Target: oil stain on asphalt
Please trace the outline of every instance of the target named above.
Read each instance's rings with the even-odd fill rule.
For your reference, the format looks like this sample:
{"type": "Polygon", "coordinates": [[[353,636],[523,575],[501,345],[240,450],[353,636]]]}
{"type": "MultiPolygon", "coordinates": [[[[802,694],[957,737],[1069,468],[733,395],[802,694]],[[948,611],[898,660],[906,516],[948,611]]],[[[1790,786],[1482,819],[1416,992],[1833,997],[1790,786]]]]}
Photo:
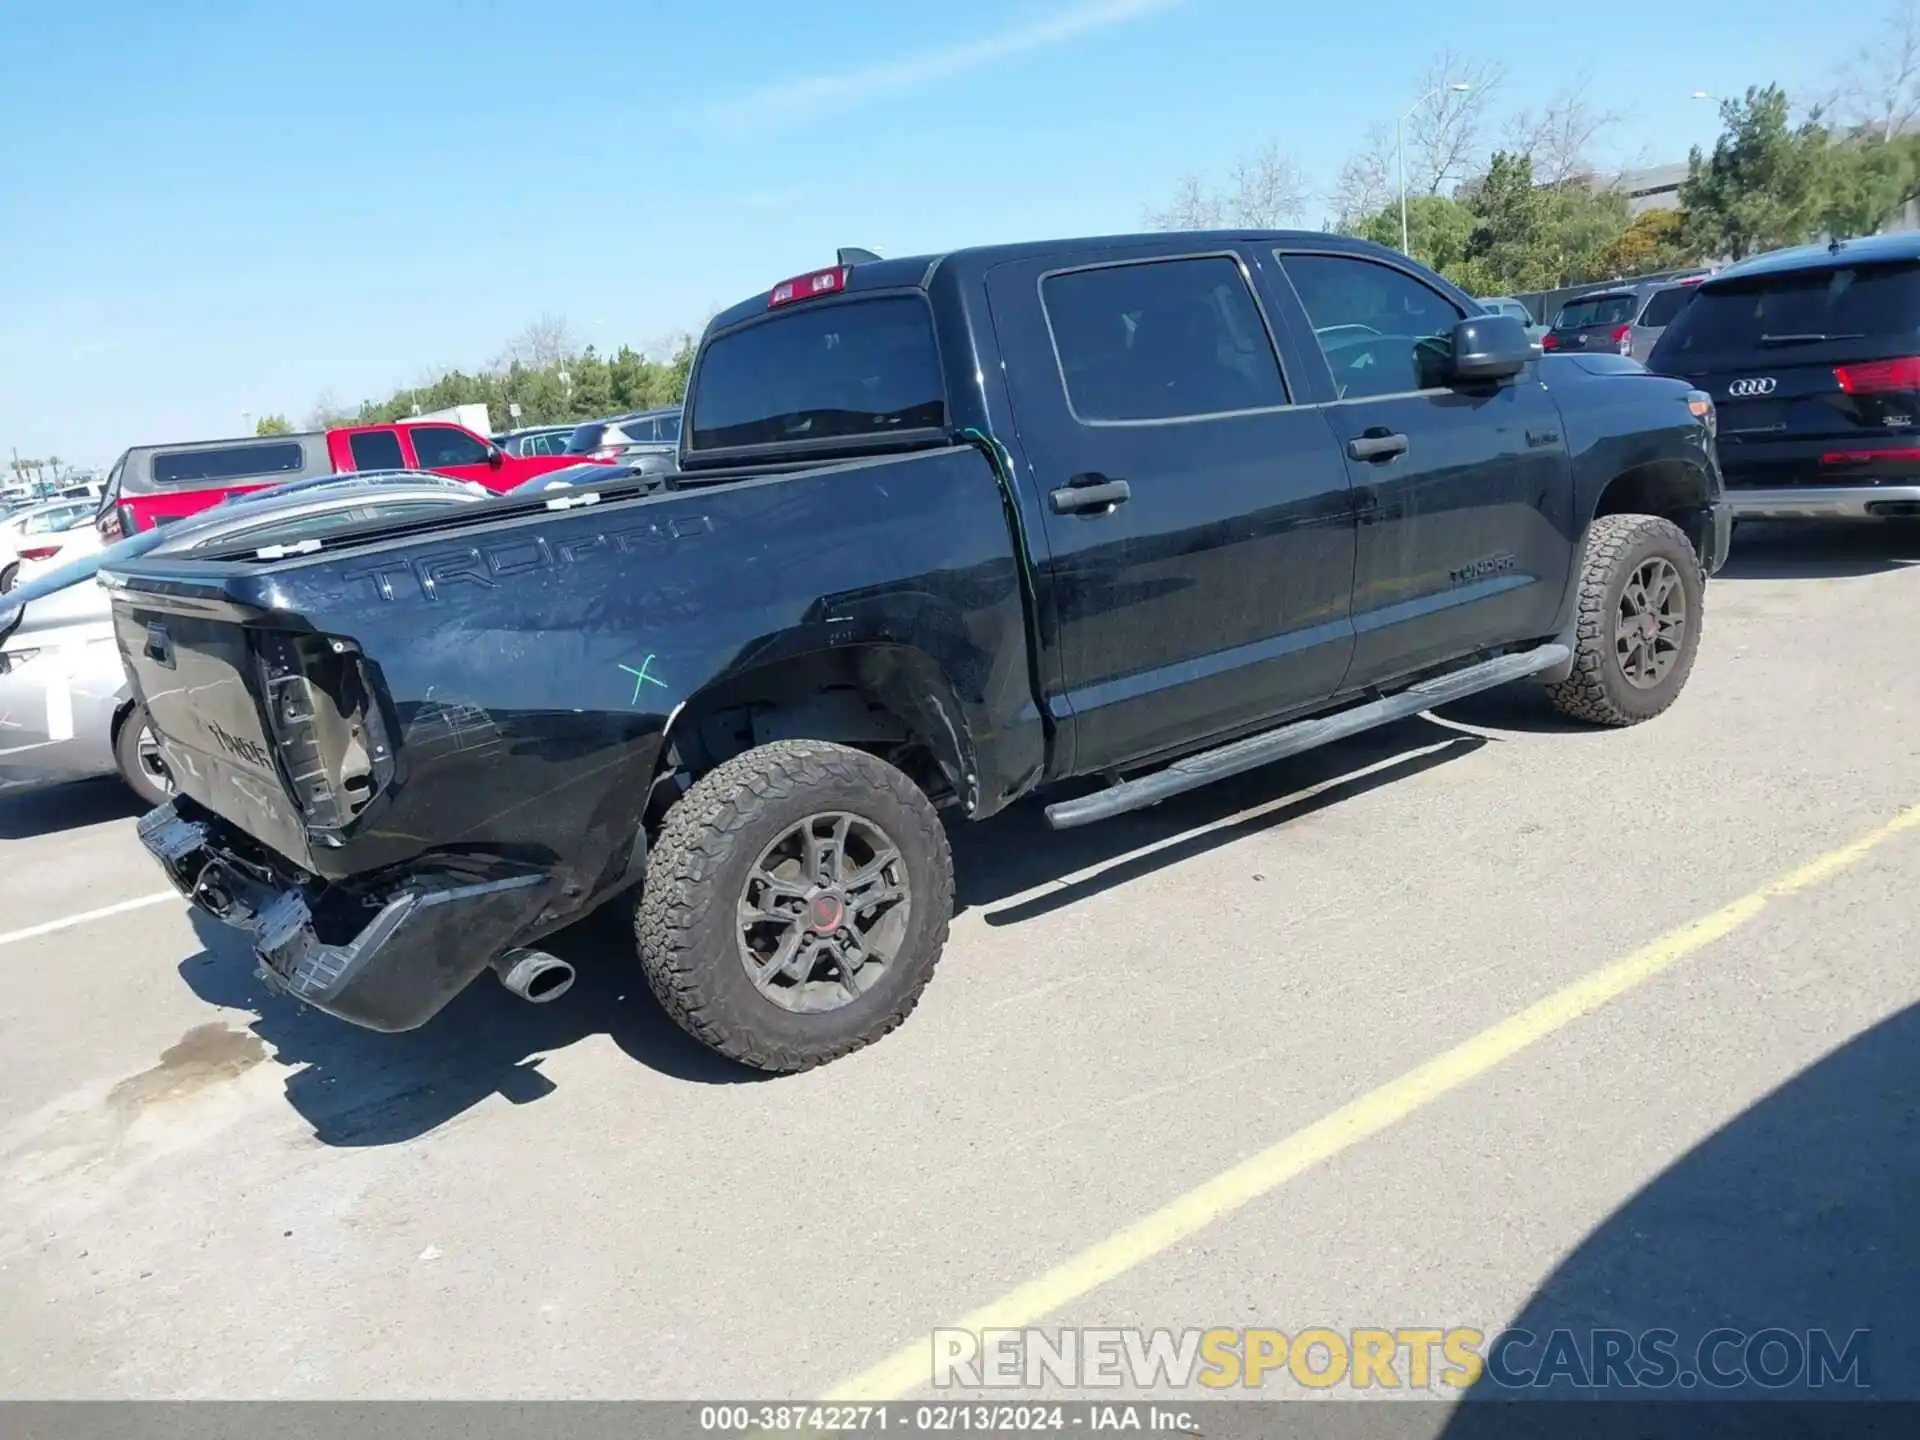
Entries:
{"type": "Polygon", "coordinates": [[[253,1032],[232,1030],[220,1022],[197,1026],[163,1052],[157,1065],[119,1082],[108,1095],[108,1105],[123,1110],[138,1109],[154,1103],[183,1099],[203,1089],[237,1077],[268,1058],[265,1044],[253,1032]]]}

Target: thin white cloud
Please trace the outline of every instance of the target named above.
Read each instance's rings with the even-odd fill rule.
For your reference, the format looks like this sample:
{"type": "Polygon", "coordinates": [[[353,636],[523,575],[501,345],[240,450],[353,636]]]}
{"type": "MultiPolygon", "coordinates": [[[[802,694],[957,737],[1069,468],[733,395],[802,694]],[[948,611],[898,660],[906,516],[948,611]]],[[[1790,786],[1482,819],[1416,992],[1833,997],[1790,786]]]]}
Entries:
{"type": "Polygon", "coordinates": [[[967,41],[845,71],[824,73],[775,83],[745,93],[701,103],[681,117],[691,122],[743,133],[772,120],[793,119],[852,108],[911,91],[999,62],[1019,57],[1179,6],[1186,0],[1084,0],[1048,16],[967,41]]]}

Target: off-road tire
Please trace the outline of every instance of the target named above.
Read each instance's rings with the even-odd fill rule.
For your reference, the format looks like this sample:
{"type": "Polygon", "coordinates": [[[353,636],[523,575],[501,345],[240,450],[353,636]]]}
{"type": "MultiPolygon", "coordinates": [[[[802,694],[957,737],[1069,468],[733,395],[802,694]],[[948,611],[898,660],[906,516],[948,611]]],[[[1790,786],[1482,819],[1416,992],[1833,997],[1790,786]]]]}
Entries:
{"type": "Polygon", "coordinates": [[[158,786],[142,767],[139,751],[140,739],[148,724],[144,710],[137,706],[120,723],[114,733],[114,758],[121,778],[141,802],[150,808],[158,807],[172,798],[172,791],[158,786]]]}
{"type": "Polygon", "coordinates": [[[837,744],[805,740],[770,743],[728,760],[700,779],[669,811],[649,852],[646,879],[635,913],[636,941],[645,977],[667,1013],[697,1040],[741,1064],[768,1071],[798,1072],[835,1060],[880,1038],[900,1025],[914,1009],[943,951],[953,907],[952,860],[945,831],[931,802],[905,774],[876,757],[837,744]],[[746,876],[768,844],[810,815],[829,811],[858,814],[883,829],[901,853],[911,897],[906,940],[873,988],[835,1010],[803,1015],[784,1009],[757,992],[739,954],[737,906],[746,876]]]}
{"type": "Polygon", "coordinates": [[[1566,716],[1601,725],[1628,726],[1653,718],[1668,709],[1683,689],[1696,655],[1702,627],[1705,578],[1690,540],[1673,522],[1651,515],[1616,514],[1596,518],[1589,529],[1578,582],[1573,669],[1567,678],[1547,688],[1553,704],[1566,716]],[[1687,611],[1679,656],[1667,674],[1652,688],[1640,689],[1628,682],[1617,653],[1619,607],[1628,580],[1645,561],[1656,556],[1667,559],[1679,573],[1687,611]]]}

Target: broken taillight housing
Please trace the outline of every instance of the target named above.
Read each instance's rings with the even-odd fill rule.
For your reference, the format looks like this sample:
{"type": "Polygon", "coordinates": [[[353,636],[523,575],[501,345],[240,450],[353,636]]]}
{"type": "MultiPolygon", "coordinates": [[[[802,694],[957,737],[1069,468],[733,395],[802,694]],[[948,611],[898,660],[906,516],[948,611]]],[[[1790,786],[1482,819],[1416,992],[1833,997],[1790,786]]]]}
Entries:
{"type": "Polygon", "coordinates": [[[382,710],[366,675],[358,646],[352,641],[326,636],[269,632],[256,641],[261,700],[268,720],[268,730],[294,798],[309,826],[322,830],[342,828],[360,814],[391,778],[395,758],[382,710]]]}

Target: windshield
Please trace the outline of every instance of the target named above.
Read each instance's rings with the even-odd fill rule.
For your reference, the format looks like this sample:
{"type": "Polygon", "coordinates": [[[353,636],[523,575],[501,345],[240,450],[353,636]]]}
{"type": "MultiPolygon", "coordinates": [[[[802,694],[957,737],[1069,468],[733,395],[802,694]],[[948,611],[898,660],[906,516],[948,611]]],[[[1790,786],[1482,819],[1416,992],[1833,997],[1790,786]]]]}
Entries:
{"type": "Polygon", "coordinates": [[[1815,343],[1830,339],[1908,340],[1920,337],[1920,267],[1909,263],[1796,271],[1705,285],[1662,336],[1663,355],[1755,350],[1815,343]]]}
{"type": "Polygon", "coordinates": [[[686,409],[693,451],[877,436],[945,425],[944,390],[929,310],[919,295],[895,295],[794,309],[712,341],[701,360],[696,389],[686,409]]]}
{"type": "Polygon", "coordinates": [[[1632,321],[1636,301],[1631,294],[1608,294],[1581,297],[1569,302],[1560,312],[1553,325],[1555,331],[1569,331],[1593,326],[1622,324],[1632,321]]]}

